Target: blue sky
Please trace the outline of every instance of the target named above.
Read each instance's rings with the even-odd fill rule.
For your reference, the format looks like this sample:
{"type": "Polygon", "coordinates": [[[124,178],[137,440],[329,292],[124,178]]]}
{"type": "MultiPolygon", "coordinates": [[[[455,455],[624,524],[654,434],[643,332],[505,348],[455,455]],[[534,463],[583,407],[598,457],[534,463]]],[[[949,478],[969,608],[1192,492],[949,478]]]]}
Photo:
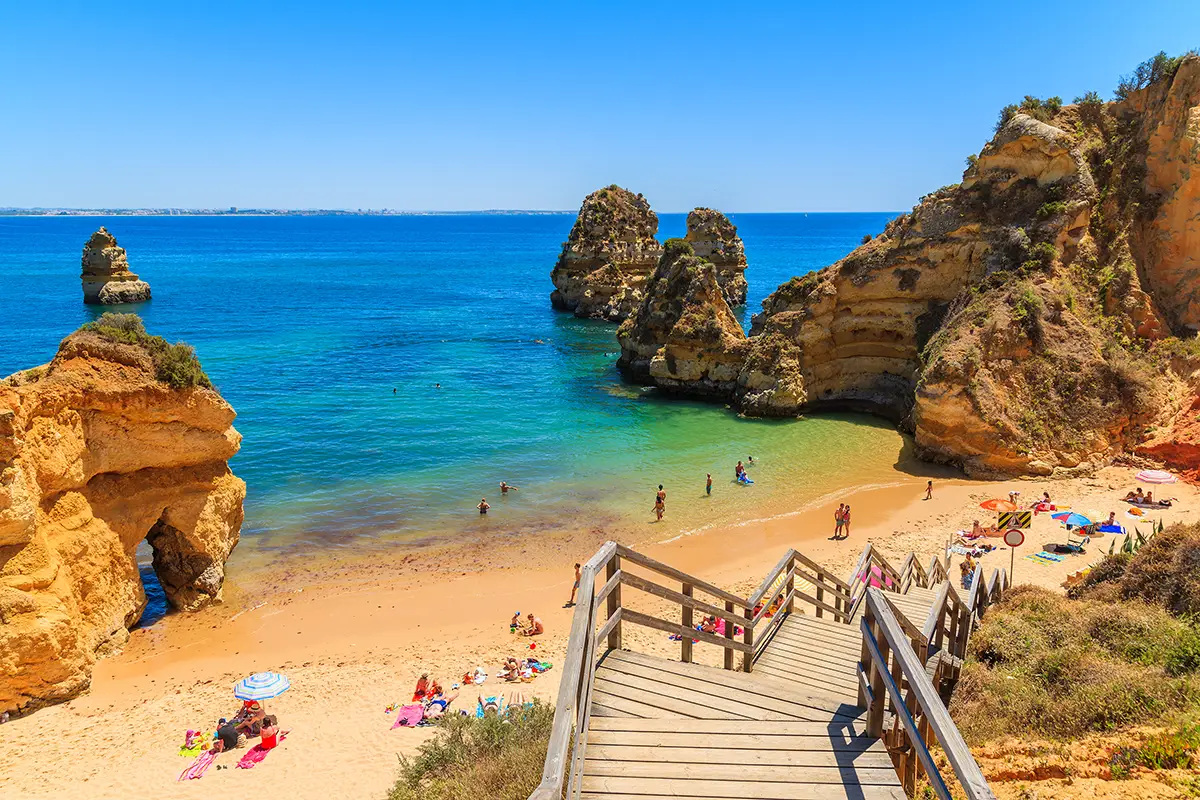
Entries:
{"type": "Polygon", "coordinates": [[[0,4],[0,109],[0,206],[121,207],[125,206],[464,209],[505,208],[574,209],[588,191],[613,182],[643,192],[661,212],[710,205],[730,211],[896,210],[910,207],[922,193],[959,180],[965,156],[985,143],[1000,107],[1027,94],[1071,98],[1093,88],[1108,97],[1119,76],[1160,49],[1174,54],[1200,45],[1200,2],[1075,2],[939,3],[456,3],[159,3],[68,4],[12,1],[0,4]]]}

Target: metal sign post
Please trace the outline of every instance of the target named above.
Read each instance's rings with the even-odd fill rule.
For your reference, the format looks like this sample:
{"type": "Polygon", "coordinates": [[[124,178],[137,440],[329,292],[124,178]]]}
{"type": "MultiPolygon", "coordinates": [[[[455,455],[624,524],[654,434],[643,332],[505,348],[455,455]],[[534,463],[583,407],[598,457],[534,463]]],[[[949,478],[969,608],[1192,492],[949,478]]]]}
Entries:
{"type": "Polygon", "coordinates": [[[1015,528],[1011,528],[1004,533],[1003,540],[1006,545],[1010,547],[1010,564],[1009,581],[1012,582],[1015,569],[1015,549],[1024,543],[1024,533],[1019,529],[1015,528]]]}

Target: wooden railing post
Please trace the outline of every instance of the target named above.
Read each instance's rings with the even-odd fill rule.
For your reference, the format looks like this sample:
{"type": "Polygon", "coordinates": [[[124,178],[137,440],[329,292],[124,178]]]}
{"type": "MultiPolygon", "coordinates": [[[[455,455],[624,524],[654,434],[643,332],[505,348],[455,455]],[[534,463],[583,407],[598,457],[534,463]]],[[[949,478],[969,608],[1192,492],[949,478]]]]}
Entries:
{"type": "Polygon", "coordinates": [[[749,649],[743,653],[743,671],[747,673],[752,672],[754,653],[753,608],[746,608],[744,612],[746,620],[744,627],[744,636],[743,640],[749,649]]]}
{"type": "MultiPolygon", "coordinates": [[[[684,636],[681,640],[681,661],[685,663],[691,663],[693,660],[693,645],[691,636],[684,636]]],[[[682,625],[686,628],[692,628],[694,624],[693,609],[685,604],[682,608],[682,625]]],[[[693,586],[688,583],[682,583],[682,593],[689,598],[693,597],[693,586]]]]}
{"type": "Polygon", "coordinates": [[[871,670],[870,685],[873,697],[867,715],[867,734],[877,738],[882,735],[884,715],[888,701],[883,673],[888,670],[888,662],[890,651],[890,646],[885,637],[881,636],[877,621],[872,613],[869,620],[869,627],[877,642],[882,659],[881,663],[874,663],[871,670]]]}
{"type": "MultiPolygon", "coordinates": [[[[610,593],[607,599],[607,618],[611,619],[621,606],[621,587],[619,583],[614,590],[610,593]]],[[[608,635],[608,648],[614,650],[621,650],[622,640],[622,624],[619,620],[608,635]]],[[[614,554],[607,564],[606,571],[606,578],[611,580],[621,566],[621,557],[614,554]]]]}
{"type": "MultiPolygon", "coordinates": [[[[727,646],[724,650],[724,669],[733,671],[734,667],[734,650],[727,646]]],[[[729,640],[733,640],[735,633],[735,625],[732,620],[727,618],[725,622],[725,638],[729,640]]],[[[735,609],[732,602],[726,601],[725,606],[728,616],[732,617],[735,609]]]]}
{"type": "MultiPolygon", "coordinates": [[[[784,591],[787,598],[787,605],[786,609],[789,614],[794,613],[795,600],[794,596],[795,584],[795,575],[796,561],[794,555],[789,562],[787,570],[789,575],[784,591]]],[[[821,589],[818,588],[818,599],[822,598],[821,589]]],[[[818,607],[816,615],[820,616],[820,610],[818,607]]]]}

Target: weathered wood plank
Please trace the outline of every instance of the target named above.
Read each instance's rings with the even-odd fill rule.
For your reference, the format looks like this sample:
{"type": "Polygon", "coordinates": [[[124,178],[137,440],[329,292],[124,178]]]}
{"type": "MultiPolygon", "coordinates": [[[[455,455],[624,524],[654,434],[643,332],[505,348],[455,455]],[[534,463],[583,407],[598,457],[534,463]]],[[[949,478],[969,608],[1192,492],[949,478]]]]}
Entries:
{"type": "MultiPolygon", "coordinates": [[[[826,752],[838,749],[856,752],[871,750],[882,741],[878,739],[852,738],[834,744],[828,733],[824,737],[820,736],[769,734],[729,734],[721,733],[724,750],[779,751],[797,752],[802,751],[826,752]]],[[[665,748],[695,746],[697,734],[676,732],[634,731],[613,731],[591,730],[589,734],[589,747],[607,745],[661,747],[665,748]]],[[[698,724],[713,722],[717,720],[695,720],[698,724]]],[[[599,722],[602,718],[597,717],[594,721],[599,722]]]]}
{"type": "MultiPolygon", "coordinates": [[[[678,747],[621,745],[601,745],[589,740],[587,759],[598,761],[692,764],[711,763],[749,765],[804,767],[845,767],[894,769],[891,757],[883,747],[876,751],[827,749],[823,750],[762,750],[747,748],[724,748],[719,741],[713,746],[706,746],[701,742],[696,742],[695,746],[678,747]]],[[[705,737],[690,737],[697,740],[705,737]]]]}
{"type": "MultiPolygon", "coordinates": [[[[759,800],[831,800],[837,798],[864,798],[859,784],[825,783],[796,784],[740,780],[736,781],[700,780],[603,776],[584,776],[583,791],[625,795],[632,794],[647,794],[671,797],[720,798],[737,798],[759,800]]],[[[898,800],[906,800],[897,780],[894,786],[880,785],[881,793],[866,796],[898,800]]]]}
{"type": "MultiPolygon", "coordinates": [[[[659,718],[680,719],[681,715],[674,712],[649,706],[638,700],[632,700],[625,697],[610,694],[599,689],[594,689],[592,702],[594,707],[598,705],[607,709],[618,710],[637,718],[659,718]]],[[[596,720],[594,718],[591,723],[595,724],[596,720]]]]}
{"type": "MultiPolygon", "coordinates": [[[[904,800],[905,796],[899,787],[878,787],[874,786],[842,788],[839,792],[839,787],[825,784],[805,784],[792,787],[793,791],[785,796],[787,800],[904,800]]],[[[598,791],[586,791],[580,795],[580,800],[677,800],[682,797],[701,797],[693,794],[652,794],[642,793],[632,794],[598,791]]],[[[734,794],[713,795],[709,794],[703,795],[704,800],[745,800],[744,796],[737,793],[737,784],[724,784],[725,790],[734,794]]],[[[754,798],[754,800],[776,800],[775,794],[765,798],[754,798]]]]}
{"type": "Polygon", "coordinates": [[[626,546],[617,544],[617,554],[633,563],[672,578],[682,583],[689,583],[694,587],[722,600],[732,602],[743,608],[753,608],[746,598],[741,598],[721,588],[683,572],[633,550],[626,546]]]}
{"type": "Polygon", "coordinates": [[[701,611],[709,615],[724,619],[739,626],[745,622],[745,618],[737,613],[729,613],[725,609],[700,600],[696,600],[693,596],[672,590],[636,575],[624,573],[624,584],[672,602],[678,605],[701,611]]]}
{"type": "MultiPolygon", "coordinates": [[[[715,712],[722,712],[724,717],[740,717],[750,719],[782,719],[795,718],[795,715],[763,708],[733,696],[728,689],[723,697],[717,687],[677,676],[669,681],[662,679],[661,674],[656,674],[652,677],[636,674],[638,668],[628,664],[624,670],[617,664],[606,664],[602,676],[609,683],[616,683],[658,695],[663,698],[670,698],[715,712]]],[[[691,716],[707,717],[692,712],[691,716]]]]}
{"type": "Polygon", "coordinates": [[[742,735],[759,737],[768,736],[813,736],[844,743],[860,740],[867,745],[872,745],[880,741],[866,738],[863,722],[856,720],[840,720],[835,724],[827,720],[815,721],[761,721],[750,724],[740,720],[695,720],[674,718],[650,719],[623,718],[618,719],[594,720],[592,731],[614,731],[701,734],[730,734],[732,739],[742,735]]]}
{"type": "MultiPolygon", "coordinates": [[[[744,781],[750,777],[756,782],[769,782],[795,784],[895,785],[898,781],[895,769],[890,763],[884,767],[830,766],[786,766],[764,765],[748,769],[744,765],[720,763],[654,763],[623,761],[587,760],[584,774],[591,777],[613,776],[629,778],[684,779],[691,781],[744,781]]],[[[717,759],[721,751],[712,750],[712,758],[717,759]]]]}
{"type": "Polygon", "coordinates": [[[713,709],[698,703],[669,696],[658,691],[662,684],[657,684],[648,689],[633,685],[629,682],[610,680],[607,676],[598,674],[596,681],[596,690],[612,697],[619,697],[640,702],[649,708],[656,708],[683,716],[701,719],[728,719],[733,718],[750,719],[746,714],[713,709]]]}
{"type": "Polygon", "coordinates": [[[752,676],[737,672],[726,672],[710,667],[671,661],[633,652],[623,651],[609,655],[616,660],[627,660],[659,667],[664,671],[711,681],[719,681],[723,685],[737,688],[751,694],[782,698],[798,705],[806,706],[826,715],[855,718],[861,714],[860,710],[799,689],[791,683],[764,676],[752,676]]]}
{"type": "Polygon", "coordinates": [[[749,692],[737,686],[720,683],[660,669],[631,661],[614,659],[605,663],[606,677],[614,680],[624,681],[623,676],[635,676],[674,688],[662,690],[671,696],[682,697],[682,692],[673,691],[675,686],[688,692],[687,698],[711,704],[715,708],[727,708],[757,719],[774,719],[778,717],[753,714],[743,708],[777,712],[787,718],[811,717],[814,709],[810,706],[766,693],[749,692]]]}

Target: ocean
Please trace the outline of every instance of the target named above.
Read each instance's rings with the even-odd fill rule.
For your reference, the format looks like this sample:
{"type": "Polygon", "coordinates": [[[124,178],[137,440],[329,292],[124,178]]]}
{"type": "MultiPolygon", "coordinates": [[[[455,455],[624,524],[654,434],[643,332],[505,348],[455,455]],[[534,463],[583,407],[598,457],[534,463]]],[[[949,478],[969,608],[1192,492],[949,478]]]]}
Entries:
{"type": "MultiPolygon", "coordinates": [[[[658,539],[786,512],[843,487],[887,482],[906,442],[888,423],[856,414],[822,414],[795,420],[748,420],[720,405],[666,398],[653,390],[623,383],[616,369],[615,325],[552,311],[549,274],[574,219],[574,214],[455,214],[451,215],[268,217],[0,217],[0,251],[6,252],[6,290],[0,302],[0,376],[48,362],[63,337],[104,310],[82,304],[78,260],[89,234],[104,224],[127,250],[131,268],[153,287],[152,301],[113,309],[141,314],[150,332],[194,345],[208,374],[239,415],[236,425],[245,438],[231,468],[249,484],[241,549],[283,555],[323,548],[362,548],[467,534],[528,535],[571,528],[602,528],[627,541],[658,539]],[[661,482],[668,492],[666,520],[652,525],[654,493],[661,482]],[[753,487],[733,483],[735,463],[750,456],[753,487]],[[475,507],[486,496],[493,511],[482,520],[475,507]],[[501,479],[520,488],[504,498],[497,489],[501,479]],[[705,473],[714,477],[713,497],[704,497],[705,473]]],[[[744,324],[779,283],[831,263],[883,228],[891,214],[731,214],[747,247],[749,291],[744,324]]],[[[658,238],[684,235],[684,214],[663,214],[658,238]]]]}

